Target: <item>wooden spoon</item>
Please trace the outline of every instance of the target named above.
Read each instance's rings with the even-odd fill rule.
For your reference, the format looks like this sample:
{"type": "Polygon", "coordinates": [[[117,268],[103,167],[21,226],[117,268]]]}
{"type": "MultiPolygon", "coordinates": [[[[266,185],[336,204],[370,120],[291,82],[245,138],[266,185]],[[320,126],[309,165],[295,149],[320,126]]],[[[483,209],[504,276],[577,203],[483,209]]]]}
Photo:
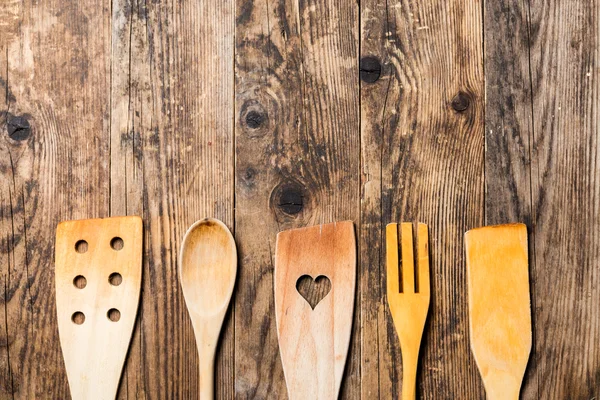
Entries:
{"type": "Polygon", "coordinates": [[[186,233],[182,243],[179,261],[179,276],[186,304],[191,318],[198,350],[200,369],[199,373],[200,399],[205,400],[212,400],[214,396],[214,360],[220,332],[235,284],[237,268],[237,253],[234,239],[226,225],[216,219],[204,219],[192,225],[186,233]]]}
{"type": "Polygon", "coordinates": [[[354,228],[351,220],[323,225],[280,232],[277,237],[275,271],[275,307],[278,338],[284,373],[290,400],[330,400],[338,398],[351,335],[356,279],[356,254],[354,228]],[[317,283],[328,281],[319,277],[328,277],[330,284],[317,291],[325,296],[314,305],[298,291],[302,286],[301,281],[307,276],[317,283]]]}
{"type": "Polygon", "coordinates": [[[467,262],[471,347],[485,387],[488,400],[517,400],[532,345],[532,339],[528,263],[527,233],[525,224],[509,224],[474,229],[465,234],[467,262]]]}

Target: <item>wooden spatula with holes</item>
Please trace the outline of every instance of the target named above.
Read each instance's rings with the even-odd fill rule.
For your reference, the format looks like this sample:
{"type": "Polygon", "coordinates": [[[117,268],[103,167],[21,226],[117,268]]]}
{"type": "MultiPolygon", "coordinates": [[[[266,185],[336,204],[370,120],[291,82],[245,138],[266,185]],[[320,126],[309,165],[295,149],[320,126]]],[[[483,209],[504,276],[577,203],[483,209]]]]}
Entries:
{"type": "Polygon", "coordinates": [[[510,224],[479,228],[469,231],[465,235],[467,266],[471,348],[484,383],[488,400],[517,400],[532,345],[532,339],[528,263],[527,233],[525,224],[510,224]]]}
{"type": "Polygon", "coordinates": [[[124,362],[130,342],[138,308],[142,275],[142,220],[138,217],[118,217],[112,218],[61,222],[58,226],[56,235],[55,260],[56,300],[59,334],[72,398],[76,400],[83,399],[115,399],[124,362]]]}
{"type": "Polygon", "coordinates": [[[214,363],[216,350],[221,329],[234,288],[237,271],[237,253],[234,238],[225,224],[217,219],[208,218],[197,222],[190,227],[183,240],[179,261],[179,276],[185,300],[193,326],[199,358],[199,376],[200,400],[214,400],[214,363]]]}
{"type": "Polygon", "coordinates": [[[351,335],[356,279],[356,253],[354,229],[352,221],[346,221],[280,232],[277,237],[274,278],[275,306],[278,338],[284,373],[290,400],[330,400],[338,398],[351,335]],[[313,280],[321,287],[329,288],[328,294],[321,291],[302,290],[304,279],[313,280]],[[299,289],[306,295],[312,292],[321,296],[314,301],[304,298],[299,289]],[[319,284],[329,279],[330,285],[319,284]]]}

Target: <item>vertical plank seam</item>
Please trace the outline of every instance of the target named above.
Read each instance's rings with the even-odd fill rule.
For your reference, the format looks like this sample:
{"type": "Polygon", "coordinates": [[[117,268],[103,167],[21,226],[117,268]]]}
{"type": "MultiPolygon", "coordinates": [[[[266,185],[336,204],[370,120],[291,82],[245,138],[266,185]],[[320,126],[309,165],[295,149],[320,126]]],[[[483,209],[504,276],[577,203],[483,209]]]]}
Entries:
{"type": "MultiPolygon", "coordinates": [[[[385,282],[381,279],[382,275],[382,269],[381,265],[383,261],[382,254],[383,248],[380,243],[384,243],[383,231],[384,221],[384,214],[383,193],[384,189],[383,178],[383,168],[385,141],[385,118],[389,94],[393,77],[392,69],[390,69],[389,77],[383,107],[381,121],[380,167],[379,175],[380,185],[380,217],[379,240],[380,246],[379,250],[378,271],[378,278],[380,281],[380,300],[382,299],[386,289],[385,282]]],[[[386,19],[385,23],[386,27],[386,35],[384,39],[385,50],[384,54],[386,63],[388,60],[387,46],[388,42],[387,32],[390,32],[389,13],[389,5],[388,0],[386,0],[385,5],[386,19]]],[[[378,355],[378,398],[381,400],[381,359],[378,355]]],[[[377,323],[377,353],[381,355],[379,339],[379,314],[378,312],[377,323]]],[[[387,310],[384,301],[384,323],[387,324],[386,318],[387,310]]],[[[382,60],[382,67],[386,64],[382,60]]],[[[387,281],[387,272],[386,279],[387,281]]]]}
{"type": "MultiPolygon", "coordinates": [[[[6,300],[8,296],[8,277],[5,277],[4,282],[4,296],[5,326],[7,340],[7,344],[6,346],[7,356],[8,370],[10,381],[11,393],[13,400],[14,400],[14,381],[11,367],[10,358],[10,353],[8,343],[8,308],[6,300]]],[[[10,256],[6,257],[10,260],[10,256]]],[[[10,261],[9,263],[9,269],[10,267],[10,261]]]]}
{"type": "Polygon", "coordinates": [[[487,205],[486,163],[488,151],[486,136],[487,128],[486,124],[487,94],[485,53],[486,55],[485,36],[485,1],[484,1],[481,8],[481,34],[482,58],[483,88],[484,98],[482,103],[483,107],[482,117],[483,123],[483,141],[484,145],[483,164],[483,178],[482,182],[483,190],[483,197],[482,201],[483,213],[483,223],[488,224],[487,205]]]}
{"type": "Polygon", "coordinates": [[[110,3],[109,25],[111,34],[110,33],[109,72],[109,82],[110,86],[109,91],[109,116],[108,125],[109,123],[108,132],[108,172],[109,170],[108,178],[109,182],[108,187],[108,212],[109,216],[112,216],[112,148],[112,121],[113,99],[113,61],[112,57],[113,51],[113,24],[114,2],[115,0],[111,0],[110,3]]]}
{"type": "MultiPolygon", "coordinates": [[[[232,122],[231,134],[232,142],[231,150],[232,152],[232,186],[232,218],[233,236],[236,237],[236,186],[237,182],[236,165],[237,160],[236,153],[236,114],[237,110],[236,97],[236,46],[237,40],[236,36],[237,28],[236,19],[237,21],[237,9],[235,0],[230,0],[233,14],[231,19],[232,27],[232,68],[231,85],[233,99],[232,104],[233,107],[231,116],[232,122]]],[[[231,396],[235,400],[235,392],[236,352],[236,316],[236,301],[232,298],[231,305],[231,314],[230,314],[232,330],[232,346],[233,352],[231,362],[230,371],[232,378],[233,386],[231,396]]],[[[239,285],[239,275],[240,263],[238,259],[236,283],[239,285]]],[[[238,253],[236,248],[236,254],[238,253]]]]}
{"type": "MultiPolygon", "coordinates": [[[[528,135],[529,165],[530,201],[530,213],[532,257],[533,272],[537,272],[536,239],[536,225],[537,217],[535,210],[533,196],[533,155],[532,142],[535,146],[535,121],[534,106],[533,83],[532,62],[531,49],[532,45],[531,36],[531,0],[524,0],[527,5],[527,35],[528,61],[530,110],[531,120],[531,135],[528,135]]],[[[531,312],[533,325],[532,334],[534,357],[529,360],[537,365],[537,354],[535,354],[535,337],[536,333],[535,324],[535,313],[537,302],[537,296],[533,308],[533,312],[531,312]]],[[[540,398],[540,386],[536,384],[537,397],[540,398]]],[[[537,180],[539,183],[539,168],[536,170],[537,180]]],[[[530,292],[535,296],[535,289],[530,292]]],[[[536,373],[535,377],[536,381],[538,377],[536,373]]],[[[530,279],[530,286],[532,285],[530,279]]]]}
{"type": "MultiPolygon", "coordinates": [[[[357,264],[356,268],[358,269],[356,284],[357,291],[356,298],[357,305],[356,310],[358,314],[358,325],[359,330],[358,335],[358,372],[359,376],[358,381],[359,387],[358,389],[359,399],[362,399],[362,380],[363,376],[362,371],[363,339],[362,324],[363,319],[362,306],[362,295],[363,289],[361,284],[364,271],[362,252],[362,230],[363,232],[362,203],[363,184],[362,180],[363,164],[362,152],[363,138],[361,126],[362,126],[362,86],[360,76],[360,60],[362,52],[362,17],[360,0],[357,0],[357,29],[358,29],[356,61],[356,77],[358,84],[358,102],[356,111],[358,116],[358,122],[359,142],[358,151],[359,155],[358,166],[357,205],[358,215],[357,242],[357,264]]],[[[379,396],[379,383],[378,385],[378,398],[379,396]]]]}
{"type": "MultiPolygon", "coordinates": [[[[12,184],[12,192],[9,184],[9,199],[11,223],[11,237],[9,243],[8,264],[8,268],[6,277],[4,302],[5,306],[6,330],[7,344],[6,344],[9,375],[11,380],[11,393],[13,400],[15,399],[14,376],[12,369],[12,365],[10,361],[10,347],[9,338],[8,315],[8,288],[10,283],[11,263],[11,253],[12,255],[12,264],[14,267],[15,261],[15,257],[14,253],[15,245],[14,213],[13,206],[13,193],[15,190],[15,170],[12,155],[9,150],[9,156],[11,168],[12,184]]],[[[7,76],[6,85],[8,88],[8,68],[7,71],[7,76]]],[[[8,64],[8,58],[7,60],[7,66],[8,64]]]]}

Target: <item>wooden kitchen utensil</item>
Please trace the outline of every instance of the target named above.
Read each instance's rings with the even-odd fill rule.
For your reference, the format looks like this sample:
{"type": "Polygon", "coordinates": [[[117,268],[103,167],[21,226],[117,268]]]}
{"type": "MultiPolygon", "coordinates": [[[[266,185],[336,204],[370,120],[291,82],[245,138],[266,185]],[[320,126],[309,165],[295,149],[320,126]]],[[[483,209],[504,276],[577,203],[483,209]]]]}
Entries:
{"type": "Polygon", "coordinates": [[[277,237],[275,261],[275,298],[277,329],[281,357],[290,400],[332,400],[338,397],[349,345],[352,325],[356,279],[356,249],[353,222],[346,221],[280,232],[277,237]],[[329,292],[313,307],[297,290],[299,281],[307,276],[316,281],[322,276],[328,278],[331,284],[329,292]]]}
{"type": "Polygon", "coordinates": [[[419,350],[430,303],[430,290],[428,236],[428,227],[424,224],[418,224],[417,243],[417,272],[415,280],[415,268],[413,246],[413,228],[411,223],[401,223],[401,259],[402,279],[400,279],[398,224],[392,223],[386,226],[387,268],[387,297],[394,324],[399,337],[402,356],[403,377],[402,384],[402,400],[414,400],[416,396],[416,380],[419,350]]]}
{"type": "Polygon", "coordinates": [[[214,396],[214,366],[215,354],[222,325],[234,288],[237,270],[237,252],[234,239],[226,225],[217,219],[204,219],[192,225],[186,233],[182,243],[179,261],[179,276],[185,300],[194,330],[200,365],[199,372],[200,400],[212,400],[214,396]]]}
{"type": "Polygon", "coordinates": [[[58,226],[56,236],[55,260],[56,302],[59,333],[72,399],[115,399],[124,362],[130,342],[138,308],[142,275],[142,220],[138,216],[61,222],[58,226]]]}
{"type": "Polygon", "coordinates": [[[525,224],[509,224],[479,228],[469,231],[465,235],[467,266],[471,348],[484,383],[488,400],[518,399],[521,385],[531,349],[532,338],[528,266],[527,230],[525,224]]]}

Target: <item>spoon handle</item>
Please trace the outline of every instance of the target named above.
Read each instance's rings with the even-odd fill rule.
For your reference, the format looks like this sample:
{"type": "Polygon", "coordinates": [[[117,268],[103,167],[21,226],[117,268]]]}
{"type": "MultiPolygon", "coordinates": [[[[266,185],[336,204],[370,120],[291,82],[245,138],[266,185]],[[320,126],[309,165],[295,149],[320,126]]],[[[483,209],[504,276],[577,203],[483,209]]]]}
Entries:
{"type": "Polygon", "coordinates": [[[208,343],[204,342],[198,346],[199,356],[199,376],[200,400],[214,400],[214,369],[215,351],[216,343],[208,343]]]}

